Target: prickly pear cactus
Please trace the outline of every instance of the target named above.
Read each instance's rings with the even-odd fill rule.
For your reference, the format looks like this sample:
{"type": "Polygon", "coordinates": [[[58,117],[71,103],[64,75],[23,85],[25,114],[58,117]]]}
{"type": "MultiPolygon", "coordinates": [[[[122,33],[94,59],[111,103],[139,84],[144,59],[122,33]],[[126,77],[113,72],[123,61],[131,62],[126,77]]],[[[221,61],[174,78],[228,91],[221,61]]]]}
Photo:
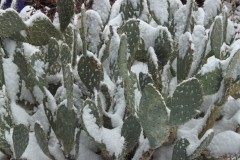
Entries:
{"type": "Polygon", "coordinates": [[[100,85],[100,83],[103,79],[103,69],[101,63],[95,57],[92,53],[88,53],[88,55],[86,56],[82,56],[79,61],[78,64],[78,72],[79,76],[86,87],[92,92],[93,92],[94,88],[97,89],[99,89],[100,85]]]}
{"type": "Polygon", "coordinates": [[[57,5],[59,12],[58,10],[59,16],[59,18],[61,31],[64,31],[67,27],[70,22],[72,17],[74,13],[74,1],[72,0],[64,1],[66,0],[59,0],[57,1],[57,5]]]}
{"type": "Polygon", "coordinates": [[[223,41],[223,27],[222,20],[219,16],[215,21],[213,27],[211,35],[211,44],[213,55],[215,55],[216,58],[222,59],[222,55],[220,55],[221,48],[223,41]]]}
{"type": "Polygon", "coordinates": [[[43,14],[44,15],[39,15],[39,17],[35,16],[36,17],[31,17],[32,23],[32,24],[28,26],[27,33],[26,41],[31,44],[38,46],[49,44],[48,43],[51,37],[53,37],[57,39],[62,39],[62,35],[61,34],[54,26],[51,22],[49,18],[43,14]]]}
{"type": "Polygon", "coordinates": [[[68,108],[64,105],[61,105],[58,110],[57,113],[56,125],[56,129],[55,134],[56,132],[57,137],[63,146],[64,148],[64,153],[67,155],[69,155],[74,146],[75,136],[75,130],[77,126],[77,119],[76,114],[74,111],[74,110],[68,108]]]}
{"type": "Polygon", "coordinates": [[[139,111],[138,113],[139,119],[143,128],[143,130],[150,143],[150,147],[153,149],[157,148],[163,144],[167,139],[169,135],[169,130],[167,112],[165,103],[162,96],[161,95],[152,84],[148,84],[144,89],[142,95],[143,93],[140,103],[139,111]],[[152,102],[150,104],[149,100],[150,101],[152,102]]]}
{"type": "Polygon", "coordinates": [[[53,75],[59,72],[60,72],[61,68],[60,59],[60,50],[59,45],[56,39],[55,38],[51,38],[49,41],[48,48],[48,53],[46,57],[46,62],[48,62],[48,72],[49,74],[53,74],[53,75]]]}
{"type": "Polygon", "coordinates": [[[188,160],[188,156],[186,150],[187,146],[190,144],[188,140],[186,139],[181,139],[177,141],[173,149],[172,160],[188,160]]]}
{"type": "Polygon", "coordinates": [[[13,142],[14,148],[15,156],[18,160],[21,157],[25,150],[28,144],[29,140],[29,132],[26,126],[22,124],[18,124],[20,125],[15,126],[13,130],[13,134],[12,139],[13,137],[13,142]]]}
{"type": "Polygon", "coordinates": [[[167,105],[171,110],[170,117],[169,121],[171,125],[179,125],[183,124],[192,118],[193,118],[196,113],[196,110],[199,109],[202,104],[203,100],[203,97],[201,85],[197,79],[193,78],[188,80],[184,81],[178,85],[172,96],[168,102],[167,105]]]}
{"type": "Polygon", "coordinates": [[[126,118],[122,127],[121,135],[125,138],[125,146],[126,146],[124,150],[125,154],[129,153],[130,152],[136,147],[139,140],[139,138],[141,131],[141,126],[138,120],[135,116],[132,115],[126,118]]]}
{"type": "Polygon", "coordinates": [[[50,158],[51,158],[51,156],[49,152],[48,145],[48,139],[45,133],[43,128],[42,127],[39,123],[35,123],[34,127],[35,135],[35,136],[40,147],[44,153],[45,154],[50,158]]]}

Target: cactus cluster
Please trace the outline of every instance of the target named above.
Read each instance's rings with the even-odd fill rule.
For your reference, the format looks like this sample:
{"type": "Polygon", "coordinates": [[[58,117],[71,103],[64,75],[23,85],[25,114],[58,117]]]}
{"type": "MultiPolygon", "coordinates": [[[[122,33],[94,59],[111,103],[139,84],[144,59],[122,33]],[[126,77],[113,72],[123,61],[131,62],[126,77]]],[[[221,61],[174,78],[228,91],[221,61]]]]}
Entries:
{"type": "Polygon", "coordinates": [[[104,159],[150,159],[159,147],[173,146],[172,160],[201,158],[201,154],[207,148],[214,136],[212,129],[224,105],[230,96],[238,100],[240,93],[240,54],[239,41],[231,31],[235,23],[228,19],[228,12],[220,0],[206,0],[203,8],[198,7],[194,0],[188,0],[184,6],[180,0],[117,0],[112,6],[108,0],[93,0],[93,8],[86,10],[83,3],[80,13],[74,14],[75,0],[57,0],[57,13],[53,22],[39,10],[26,20],[21,18],[19,14],[12,9],[0,10],[0,141],[0,151],[7,157],[18,159],[29,159],[30,141],[39,147],[36,152],[43,157],[39,159],[81,159],[82,151],[88,149],[92,155],[100,156],[104,159]],[[189,148],[192,142],[186,137],[177,135],[177,130],[194,118],[201,121],[197,126],[197,143],[194,148],[189,148]],[[214,97],[211,102],[207,103],[208,97],[214,97]],[[97,7],[103,3],[103,7],[97,7]]]}

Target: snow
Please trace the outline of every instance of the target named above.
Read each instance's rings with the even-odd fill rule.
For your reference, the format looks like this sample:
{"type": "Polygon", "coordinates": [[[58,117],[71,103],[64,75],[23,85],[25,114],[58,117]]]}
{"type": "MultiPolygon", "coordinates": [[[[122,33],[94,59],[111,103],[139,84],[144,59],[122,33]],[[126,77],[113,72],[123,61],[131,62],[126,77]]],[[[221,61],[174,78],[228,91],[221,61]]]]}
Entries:
{"type": "Polygon", "coordinates": [[[106,148],[109,152],[111,156],[112,155],[118,156],[121,154],[124,144],[124,139],[121,135],[120,130],[120,128],[109,129],[101,127],[101,129],[96,123],[96,119],[91,113],[90,114],[91,110],[88,105],[86,105],[83,110],[83,116],[82,114],[83,121],[87,130],[91,137],[93,137],[95,140],[96,141],[100,143],[104,143],[106,146],[106,148]]]}
{"type": "Polygon", "coordinates": [[[137,148],[139,149],[137,149],[135,154],[133,158],[131,159],[134,160],[139,160],[142,156],[142,154],[149,150],[150,147],[149,142],[147,138],[144,138],[143,131],[142,131],[140,135],[139,142],[139,146],[141,146],[137,148]]]}
{"type": "Polygon", "coordinates": [[[164,23],[168,22],[169,13],[168,10],[168,2],[165,0],[148,0],[149,2],[149,7],[150,9],[154,14],[162,26],[163,24],[164,26],[164,23]]]}
{"type": "Polygon", "coordinates": [[[205,24],[206,26],[209,22],[210,21],[214,19],[214,18],[217,14],[220,9],[221,5],[221,0],[205,0],[203,7],[203,8],[205,12],[204,26],[205,24]]]}
{"type": "Polygon", "coordinates": [[[15,50],[17,46],[17,43],[14,41],[7,39],[3,41],[3,42],[5,49],[6,50],[9,57],[12,58],[15,53],[15,50]]]}
{"type": "Polygon", "coordinates": [[[31,18],[26,21],[25,20],[25,24],[29,27],[32,27],[34,22],[34,21],[41,20],[46,20],[50,21],[48,17],[43,13],[39,10],[34,13],[36,14],[34,14],[30,17],[31,18]]]}
{"type": "Polygon", "coordinates": [[[86,14],[86,18],[87,34],[87,43],[89,43],[88,47],[88,51],[89,50],[94,53],[97,54],[100,41],[101,41],[100,36],[100,34],[102,30],[102,21],[100,16],[97,11],[91,10],[87,10],[85,14],[86,14]]]}
{"type": "Polygon", "coordinates": [[[156,67],[157,69],[158,67],[158,59],[154,49],[151,47],[149,47],[148,52],[151,60],[156,67]]]}
{"type": "Polygon", "coordinates": [[[17,124],[24,124],[25,126],[29,126],[29,123],[30,117],[26,111],[20,106],[18,105],[14,102],[13,102],[10,104],[13,118],[14,123],[17,124]]]}
{"type": "Polygon", "coordinates": [[[40,50],[34,46],[28,43],[23,43],[22,46],[23,46],[24,54],[27,58],[29,58],[34,54],[40,52],[40,50]]]}
{"type": "Polygon", "coordinates": [[[211,56],[213,57],[208,58],[207,63],[203,65],[203,66],[200,71],[200,74],[203,75],[210,72],[214,71],[216,68],[220,68],[220,60],[216,58],[214,57],[216,56],[211,56]]]}
{"type": "Polygon", "coordinates": [[[179,57],[182,59],[184,59],[186,55],[187,53],[188,55],[188,51],[191,46],[188,45],[191,45],[192,39],[191,33],[189,32],[185,32],[187,33],[182,34],[179,39],[179,57]]]}
{"type": "Polygon", "coordinates": [[[22,20],[26,21],[26,20],[30,19],[32,13],[36,12],[34,8],[34,7],[28,5],[26,6],[20,11],[19,15],[22,19],[22,20]]]}
{"type": "Polygon", "coordinates": [[[189,72],[189,77],[194,74],[194,73],[197,69],[198,66],[200,62],[202,57],[204,56],[204,52],[206,44],[207,38],[204,27],[201,25],[196,25],[194,28],[192,35],[192,39],[194,46],[195,51],[193,55],[193,62],[191,68],[189,72]]]}
{"type": "Polygon", "coordinates": [[[94,1],[92,6],[93,10],[97,11],[101,17],[102,20],[104,24],[107,22],[108,18],[110,13],[111,7],[109,0],[96,0],[94,1]]]}
{"type": "Polygon", "coordinates": [[[196,25],[204,25],[205,12],[204,12],[203,8],[198,8],[198,10],[194,12],[193,11],[193,15],[196,25]]]}
{"type": "Polygon", "coordinates": [[[220,133],[214,136],[214,137],[208,148],[213,155],[217,157],[228,153],[231,154],[238,154],[240,150],[240,135],[238,133],[231,131],[227,131],[220,133]]]}
{"type": "Polygon", "coordinates": [[[135,61],[133,65],[131,67],[131,71],[136,74],[138,81],[139,79],[139,73],[141,72],[147,74],[148,72],[148,65],[145,63],[137,61],[135,61]]]}
{"type": "Polygon", "coordinates": [[[43,61],[39,60],[36,60],[33,67],[36,72],[36,76],[40,77],[44,77],[43,76],[45,73],[44,69],[45,65],[43,61]]]}
{"type": "Polygon", "coordinates": [[[18,72],[18,67],[13,63],[11,59],[3,59],[3,65],[4,75],[6,87],[6,89],[8,93],[9,97],[11,101],[15,101],[17,98],[17,94],[19,91],[19,76],[17,72],[18,72]]]}
{"type": "Polygon", "coordinates": [[[40,160],[47,160],[50,158],[46,156],[41,149],[38,144],[36,139],[35,134],[34,132],[30,132],[29,135],[29,142],[27,147],[25,151],[21,157],[21,158],[25,159],[24,158],[31,160],[29,159],[40,160]]]}

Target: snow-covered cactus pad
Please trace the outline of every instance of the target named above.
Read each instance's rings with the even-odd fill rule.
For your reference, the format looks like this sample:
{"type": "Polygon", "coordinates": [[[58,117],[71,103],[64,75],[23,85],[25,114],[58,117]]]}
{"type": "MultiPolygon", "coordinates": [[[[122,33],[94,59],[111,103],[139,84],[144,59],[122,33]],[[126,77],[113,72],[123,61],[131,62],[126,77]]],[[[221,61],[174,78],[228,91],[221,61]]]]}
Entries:
{"type": "Polygon", "coordinates": [[[0,26],[1,30],[0,33],[0,37],[9,37],[15,34],[21,32],[19,31],[24,30],[28,27],[26,25],[21,19],[15,10],[11,9],[8,9],[4,11],[2,9],[0,12],[0,26]]]}
{"type": "MultiPolygon", "coordinates": [[[[179,0],[87,0],[79,7],[80,2],[73,0],[63,0],[51,1],[56,8],[39,10],[31,6],[26,6],[19,14],[13,9],[19,1],[14,0],[10,9],[0,9],[0,159],[55,159],[59,160],[106,159],[158,159],[164,157],[175,160],[184,159],[201,159],[205,153],[216,153],[215,139],[220,142],[215,134],[220,135],[227,130],[239,131],[240,95],[240,56],[239,23],[232,20],[232,11],[219,0],[205,0],[203,7],[199,7],[194,0],[187,0],[185,5],[179,0]]],[[[230,148],[239,148],[238,137],[237,132],[235,137],[230,137],[236,142],[233,147],[225,143],[216,147],[221,151],[216,157],[225,154],[224,147],[230,148]]],[[[1,1],[0,8],[5,8],[5,1],[1,1]]]]}

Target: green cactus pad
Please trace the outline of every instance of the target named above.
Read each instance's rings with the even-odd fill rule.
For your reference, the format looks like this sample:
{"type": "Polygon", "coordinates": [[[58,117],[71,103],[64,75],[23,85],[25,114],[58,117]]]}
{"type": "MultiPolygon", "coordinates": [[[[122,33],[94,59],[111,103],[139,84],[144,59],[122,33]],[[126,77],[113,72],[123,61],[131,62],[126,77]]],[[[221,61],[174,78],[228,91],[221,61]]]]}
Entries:
{"type": "Polygon", "coordinates": [[[63,68],[63,72],[64,84],[65,89],[66,87],[67,99],[67,106],[70,110],[73,106],[73,86],[74,82],[73,73],[72,69],[71,64],[69,64],[63,68]]]}
{"type": "Polygon", "coordinates": [[[195,78],[191,78],[179,84],[174,92],[172,97],[171,98],[168,102],[167,106],[171,109],[170,118],[169,120],[170,124],[174,126],[183,124],[195,116],[196,112],[196,110],[198,110],[202,104],[203,100],[203,95],[201,85],[197,79],[195,78]]]}
{"type": "Polygon", "coordinates": [[[57,0],[57,5],[59,16],[60,25],[61,31],[64,31],[67,27],[71,21],[71,19],[74,13],[74,1],[72,0],[57,0]]]}
{"type": "Polygon", "coordinates": [[[4,10],[6,11],[1,10],[0,21],[0,26],[1,30],[0,33],[0,37],[9,37],[20,32],[22,30],[28,29],[27,28],[27,27],[18,14],[15,10],[11,9],[4,10]]]}
{"type": "Polygon", "coordinates": [[[221,85],[221,81],[223,80],[222,69],[220,68],[216,68],[216,69],[210,72],[203,74],[204,75],[200,74],[196,75],[196,76],[201,84],[202,84],[203,92],[204,95],[210,95],[216,93],[219,89],[221,85]]]}
{"type": "Polygon", "coordinates": [[[72,56],[72,54],[69,47],[66,43],[63,43],[61,46],[61,52],[60,50],[61,60],[62,66],[64,66],[68,64],[71,64],[72,56]]]}
{"type": "Polygon", "coordinates": [[[132,115],[125,119],[123,124],[121,134],[125,139],[125,146],[124,150],[125,154],[126,154],[132,151],[136,146],[139,141],[139,139],[141,131],[141,126],[139,122],[135,116],[132,115]]]}
{"type": "Polygon", "coordinates": [[[140,32],[139,25],[140,21],[138,20],[131,20],[127,21],[123,26],[122,25],[121,32],[126,34],[127,37],[128,47],[129,50],[127,51],[130,53],[128,57],[127,58],[129,62],[129,65],[133,64],[133,63],[135,60],[136,51],[137,51],[140,41],[140,32]]]}
{"type": "Polygon", "coordinates": [[[3,59],[2,58],[4,57],[4,53],[2,48],[0,48],[0,89],[2,89],[2,87],[5,83],[4,75],[3,66],[3,59]]]}
{"type": "Polygon", "coordinates": [[[0,134],[0,151],[5,154],[9,155],[13,155],[12,154],[11,148],[6,139],[5,136],[4,136],[0,134]]]}
{"type": "Polygon", "coordinates": [[[188,77],[189,71],[190,71],[193,59],[193,54],[194,50],[192,49],[192,45],[191,34],[188,32],[186,32],[186,33],[180,36],[179,45],[179,53],[177,59],[177,78],[178,82],[180,82],[184,80],[188,77]]]}
{"type": "Polygon", "coordinates": [[[162,69],[165,64],[167,63],[169,59],[172,54],[173,50],[173,42],[172,37],[170,33],[166,27],[160,27],[159,30],[159,32],[155,34],[158,34],[157,38],[155,40],[155,45],[154,49],[158,59],[159,68],[162,69]]]}
{"type": "Polygon", "coordinates": [[[81,18],[80,22],[81,20],[80,30],[80,34],[82,42],[82,53],[85,57],[87,54],[87,33],[86,18],[86,10],[87,9],[83,8],[81,10],[81,17],[79,18],[81,18]]]}
{"type": "Polygon", "coordinates": [[[35,123],[34,128],[35,136],[38,143],[44,154],[46,154],[50,159],[51,157],[48,147],[48,139],[45,133],[44,132],[44,131],[42,127],[39,123],[35,123]]]}
{"type": "Polygon", "coordinates": [[[184,138],[185,139],[181,139],[177,141],[173,149],[172,160],[189,160],[188,157],[186,150],[187,146],[190,144],[188,140],[184,138]]]}
{"type": "Polygon", "coordinates": [[[150,148],[155,149],[162,145],[168,138],[169,134],[169,128],[167,124],[168,120],[168,116],[165,103],[160,93],[154,88],[152,84],[148,84],[144,89],[142,93],[142,98],[141,98],[139,110],[138,115],[140,121],[144,132],[149,141],[150,145],[150,148]]]}
{"type": "Polygon", "coordinates": [[[222,20],[219,16],[215,21],[212,29],[211,38],[210,36],[212,51],[216,58],[221,59],[222,59],[221,52],[220,54],[222,44],[223,42],[223,27],[222,20]]]}
{"type": "Polygon", "coordinates": [[[133,18],[134,16],[134,12],[133,7],[130,2],[129,0],[126,0],[121,3],[120,12],[122,16],[123,20],[128,20],[129,18],[133,18]]]}
{"type": "Polygon", "coordinates": [[[146,86],[150,83],[153,83],[153,79],[152,79],[151,75],[142,73],[141,71],[139,74],[139,82],[141,90],[143,90],[145,87],[146,86]]]}
{"type": "Polygon", "coordinates": [[[103,79],[103,69],[101,63],[91,54],[86,55],[88,56],[82,56],[79,61],[78,64],[78,73],[81,79],[84,84],[89,90],[89,91],[93,92],[94,90],[94,88],[99,89],[100,85],[100,83],[103,79]]]}
{"type": "Polygon", "coordinates": [[[48,73],[52,75],[52,74],[54,75],[59,72],[60,72],[61,68],[60,59],[60,48],[58,43],[56,39],[55,38],[51,38],[49,41],[48,49],[48,53],[46,57],[48,59],[46,60],[48,63],[48,73]]]}
{"type": "Polygon", "coordinates": [[[18,67],[20,72],[19,72],[21,79],[25,81],[26,85],[26,87],[30,90],[32,90],[34,86],[38,83],[36,78],[36,74],[33,68],[29,62],[24,55],[22,55],[21,51],[19,51],[17,50],[14,56],[14,61],[13,61],[18,67]]]}
{"type": "Polygon", "coordinates": [[[123,35],[121,35],[120,45],[119,47],[117,63],[116,69],[114,75],[115,73],[115,79],[116,77],[115,81],[117,81],[119,77],[125,79],[128,77],[128,61],[127,57],[128,49],[127,45],[128,45],[127,41],[127,37],[124,33],[123,35]]]}
{"type": "Polygon", "coordinates": [[[64,152],[66,156],[67,155],[70,153],[74,146],[75,140],[75,131],[77,124],[77,119],[76,114],[74,111],[74,110],[68,108],[64,105],[61,105],[58,110],[57,113],[56,127],[56,131],[55,132],[57,137],[62,144],[64,148],[64,152]]]}
{"type": "Polygon", "coordinates": [[[73,25],[69,25],[66,29],[66,31],[64,33],[65,41],[67,45],[68,45],[71,50],[73,49],[74,37],[74,30],[73,25]]]}
{"type": "Polygon", "coordinates": [[[13,143],[15,155],[16,158],[19,159],[21,157],[28,145],[29,139],[29,132],[26,126],[22,124],[18,124],[20,125],[16,125],[13,130],[13,134],[12,139],[13,137],[13,143]]]}
{"type": "Polygon", "coordinates": [[[231,59],[227,68],[226,74],[225,78],[227,78],[235,80],[239,77],[237,76],[240,76],[240,48],[234,55],[231,59]]]}
{"type": "Polygon", "coordinates": [[[50,20],[46,17],[44,18],[37,18],[33,21],[31,26],[28,27],[27,32],[27,36],[26,38],[28,43],[32,44],[33,45],[39,46],[43,45],[47,45],[48,44],[51,37],[53,37],[57,39],[61,39],[62,37],[61,33],[56,29],[50,20]]]}
{"type": "Polygon", "coordinates": [[[127,111],[126,115],[134,114],[135,112],[135,108],[137,107],[135,103],[135,91],[139,91],[139,86],[137,78],[135,74],[131,72],[130,72],[128,77],[125,79],[124,80],[124,92],[126,103],[126,113],[127,111]]]}
{"type": "Polygon", "coordinates": [[[190,160],[195,159],[200,156],[202,152],[206,149],[211,142],[214,136],[214,132],[212,132],[206,136],[202,141],[200,144],[195,150],[189,157],[190,160]]]}

